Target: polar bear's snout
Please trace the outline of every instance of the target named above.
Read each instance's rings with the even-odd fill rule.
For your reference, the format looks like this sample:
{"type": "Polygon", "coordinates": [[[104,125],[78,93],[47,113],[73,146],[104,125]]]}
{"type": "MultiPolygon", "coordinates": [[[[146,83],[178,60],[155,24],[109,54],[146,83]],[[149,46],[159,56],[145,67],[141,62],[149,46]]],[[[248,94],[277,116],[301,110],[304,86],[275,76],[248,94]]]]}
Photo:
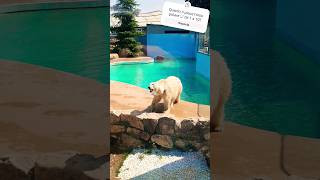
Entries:
{"type": "Polygon", "coordinates": [[[149,91],[152,95],[156,95],[156,91],[155,84],[154,83],[150,83],[148,87],[149,91]]]}

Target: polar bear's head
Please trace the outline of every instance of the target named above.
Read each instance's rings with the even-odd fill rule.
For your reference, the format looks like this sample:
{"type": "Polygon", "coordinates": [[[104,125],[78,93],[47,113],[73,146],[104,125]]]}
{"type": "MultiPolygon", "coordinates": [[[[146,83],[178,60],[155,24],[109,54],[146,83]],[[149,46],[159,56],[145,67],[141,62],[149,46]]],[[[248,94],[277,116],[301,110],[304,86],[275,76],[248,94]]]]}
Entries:
{"type": "Polygon", "coordinates": [[[151,94],[155,96],[157,95],[161,95],[164,94],[165,90],[164,86],[162,85],[164,84],[159,81],[156,82],[152,82],[150,83],[148,88],[151,94]]]}

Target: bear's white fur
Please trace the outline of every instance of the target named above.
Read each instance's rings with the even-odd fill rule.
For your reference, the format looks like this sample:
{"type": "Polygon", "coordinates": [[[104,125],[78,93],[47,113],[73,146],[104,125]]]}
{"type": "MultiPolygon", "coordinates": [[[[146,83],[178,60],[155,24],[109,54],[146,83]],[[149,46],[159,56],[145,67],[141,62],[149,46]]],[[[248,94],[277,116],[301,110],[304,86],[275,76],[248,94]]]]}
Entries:
{"type": "Polygon", "coordinates": [[[212,91],[211,98],[213,98],[211,102],[212,102],[211,107],[212,108],[211,112],[210,128],[214,131],[223,131],[224,109],[225,103],[227,102],[231,93],[232,83],[230,72],[230,71],[226,64],[224,59],[220,53],[216,51],[211,50],[211,57],[213,62],[212,65],[213,66],[212,71],[211,77],[213,78],[212,85],[212,91]]]}
{"type": "Polygon", "coordinates": [[[155,105],[161,101],[163,98],[165,114],[166,113],[170,112],[171,109],[175,103],[179,103],[180,101],[180,96],[182,92],[183,87],[181,82],[180,79],[174,76],[169,76],[168,78],[159,80],[160,81],[150,83],[149,87],[150,93],[154,96],[151,105],[151,111],[155,111],[155,105]]]}

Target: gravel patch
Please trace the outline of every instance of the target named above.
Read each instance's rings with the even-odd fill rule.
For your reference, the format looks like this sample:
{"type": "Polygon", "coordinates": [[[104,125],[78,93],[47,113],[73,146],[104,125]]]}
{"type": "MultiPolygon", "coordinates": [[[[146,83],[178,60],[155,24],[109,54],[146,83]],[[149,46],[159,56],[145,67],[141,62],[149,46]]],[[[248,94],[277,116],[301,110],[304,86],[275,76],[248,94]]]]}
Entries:
{"type": "Polygon", "coordinates": [[[118,177],[123,180],[131,179],[136,180],[144,180],[169,179],[190,180],[188,179],[210,180],[210,172],[209,168],[206,163],[205,158],[200,153],[196,152],[185,152],[174,150],[167,151],[156,149],[149,150],[143,149],[134,149],[128,156],[125,160],[123,164],[119,171],[118,177]]]}

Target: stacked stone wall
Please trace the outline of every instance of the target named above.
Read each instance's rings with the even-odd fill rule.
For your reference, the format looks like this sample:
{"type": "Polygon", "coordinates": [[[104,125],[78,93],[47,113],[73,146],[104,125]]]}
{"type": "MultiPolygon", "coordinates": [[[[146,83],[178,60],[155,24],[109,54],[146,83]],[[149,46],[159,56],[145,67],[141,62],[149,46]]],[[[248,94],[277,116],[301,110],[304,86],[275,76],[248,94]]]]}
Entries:
{"type": "Polygon", "coordinates": [[[110,111],[111,121],[111,134],[114,144],[110,146],[117,146],[117,148],[125,150],[140,147],[147,147],[154,146],[169,149],[176,148],[185,151],[199,151],[209,159],[209,150],[210,128],[208,119],[194,118],[188,118],[180,119],[162,114],[152,113],[144,113],[136,116],[133,111],[127,110],[125,111],[110,111]]]}

